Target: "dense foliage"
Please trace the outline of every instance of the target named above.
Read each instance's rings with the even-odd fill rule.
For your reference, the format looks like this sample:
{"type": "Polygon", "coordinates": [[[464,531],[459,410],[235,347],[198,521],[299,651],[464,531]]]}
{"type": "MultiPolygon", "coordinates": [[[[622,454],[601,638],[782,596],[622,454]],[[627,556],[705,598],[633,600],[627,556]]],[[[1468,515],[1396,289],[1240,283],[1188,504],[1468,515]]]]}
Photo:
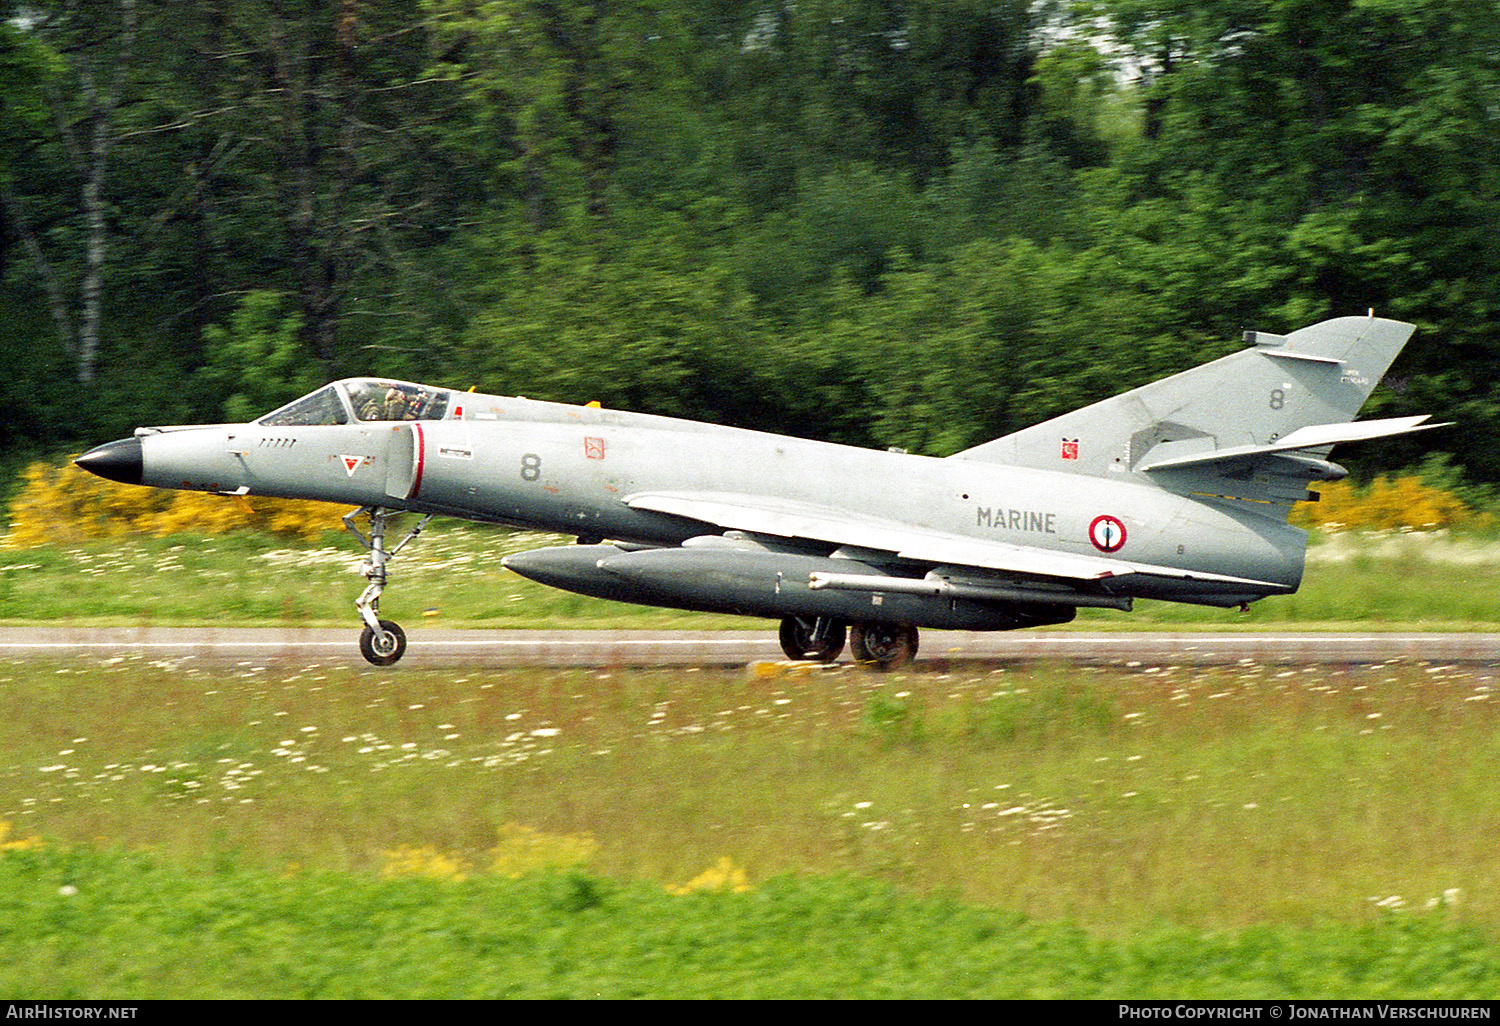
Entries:
{"type": "Polygon", "coordinates": [[[1415,322],[1421,331],[1376,399],[1378,413],[1437,412],[1460,429],[1364,450],[1385,467],[1445,448],[1471,480],[1500,481],[1500,327],[1500,131],[1500,10],[1494,0],[998,0],[633,0],[421,0],[202,0],[25,0],[0,6],[0,352],[6,353],[0,450],[51,449],[117,436],[137,424],[246,417],[336,374],[378,372],[452,385],[677,414],[850,442],[944,454],[1238,346],[1243,327],[1285,331],[1325,316],[1376,311],[1415,322]]]}

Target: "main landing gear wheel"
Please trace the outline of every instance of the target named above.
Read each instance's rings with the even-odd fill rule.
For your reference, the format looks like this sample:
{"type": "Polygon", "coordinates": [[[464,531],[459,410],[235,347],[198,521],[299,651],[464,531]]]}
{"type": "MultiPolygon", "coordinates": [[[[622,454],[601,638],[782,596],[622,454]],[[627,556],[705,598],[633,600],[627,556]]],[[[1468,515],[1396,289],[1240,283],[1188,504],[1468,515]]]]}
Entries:
{"type": "Polygon", "coordinates": [[[389,666],[398,661],[404,654],[406,647],[406,637],[401,627],[393,621],[383,619],[378,621],[381,630],[377,632],[367,625],[363,630],[360,639],[360,650],[366,660],[375,666],[389,666]]]}
{"type": "Polygon", "coordinates": [[[809,660],[832,663],[844,649],[846,637],[846,626],[840,621],[827,617],[808,617],[791,616],[781,619],[779,637],[782,649],[790,660],[809,660]]]}
{"type": "Polygon", "coordinates": [[[915,657],[918,647],[918,630],[911,625],[876,622],[854,624],[850,632],[850,647],[856,662],[884,670],[891,670],[904,666],[915,657]]]}

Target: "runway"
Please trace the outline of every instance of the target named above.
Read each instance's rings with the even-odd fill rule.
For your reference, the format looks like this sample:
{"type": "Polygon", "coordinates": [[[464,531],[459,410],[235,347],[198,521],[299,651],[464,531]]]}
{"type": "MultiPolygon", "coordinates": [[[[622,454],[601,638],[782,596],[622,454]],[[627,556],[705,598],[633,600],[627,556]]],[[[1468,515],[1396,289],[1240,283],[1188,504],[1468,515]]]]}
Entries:
{"type": "MultiPolygon", "coordinates": [[[[1026,632],[980,633],[925,631],[921,637],[918,666],[1039,662],[1106,665],[1316,664],[1373,664],[1391,660],[1500,665],[1500,633],[1136,632],[1026,632]]],[[[559,667],[666,666],[731,666],[784,659],[772,625],[764,631],[504,630],[417,628],[410,631],[406,657],[388,673],[407,668],[540,666],[559,667]]],[[[121,627],[117,628],[48,627],[0,627],[0,659],[141,657],[212,664],[291,662],[362,666],[355,629],[121,627]]]]}

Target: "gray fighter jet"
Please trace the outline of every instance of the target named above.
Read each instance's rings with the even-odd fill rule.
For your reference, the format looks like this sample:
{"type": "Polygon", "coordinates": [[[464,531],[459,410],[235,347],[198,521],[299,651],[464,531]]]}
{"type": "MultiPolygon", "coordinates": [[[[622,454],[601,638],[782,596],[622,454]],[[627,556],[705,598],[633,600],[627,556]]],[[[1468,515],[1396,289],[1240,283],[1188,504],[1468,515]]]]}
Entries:
{"type": "Polygon", "coordinates": [[[1069,622],[1081,606],[1128,610],[1136,597],[1227,607],[1297,590],[1303,573],[1306,533],[1287,522],[1292,504],[1315,497],[1308,484],[1346,476],[1328,457],[1333,445],[1439,427],[1422,417],[1352,421],[1411,333],[1413,326],[1372,316],[1332,319],[1282,336],[1250,331],[1247,349],[946,458],[864,449],[663,417],[365,378],[338,381],[245,425],[147,427],[81,455],[77,465],[118,482],[227,494],[293,497],[357,505],[343,522],[370,552],[362,571],[370,582],[358,600],[363,655],[378,666],[400,660],[407,644],[400,626],[378,615],[389,559],[437,515],[576,535],[578,544],[528,551],[502,561],[517,574],[578,593],[626,602],[779,618],[782,647],[792,659],[835,660],[849,641],[855,659],[889,669],[915,654],[919,628],[1002,630],[1069,622]],[[387,520],[407,511],[424,516],[404,541],[387,549],[387,520]]]}

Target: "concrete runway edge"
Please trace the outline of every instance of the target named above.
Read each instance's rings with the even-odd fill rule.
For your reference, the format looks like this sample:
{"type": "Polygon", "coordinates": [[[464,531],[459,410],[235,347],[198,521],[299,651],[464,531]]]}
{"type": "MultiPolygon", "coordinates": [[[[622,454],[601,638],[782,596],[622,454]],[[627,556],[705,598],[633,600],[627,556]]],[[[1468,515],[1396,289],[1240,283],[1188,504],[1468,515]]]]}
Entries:
{"type": "MultiPolygon", "coordinates": [[[[1445,663],[1500,664],[1500,633],[1294,632],[1220,633],[1178,632],[1030,632],[978,633],[923,631],[917,662],[925,665],[1042,662],[1105,665],[1228,665],[1245,661],[1268,664],[1369,664],[1397,660],[1445,663]]],[[[771,625],[765,632],[596,630],[536,631],[417,628],[409,631],[407,655],[393,670],[412,667],[478,666],[731,666],[784,658],[771,625]]],[[[148,657],[229,665],[247,661],[366,665],[359,655],[356,629],[127,627],[97,628],[48,626],[0,628],[0,658],[148,657]]]]}

